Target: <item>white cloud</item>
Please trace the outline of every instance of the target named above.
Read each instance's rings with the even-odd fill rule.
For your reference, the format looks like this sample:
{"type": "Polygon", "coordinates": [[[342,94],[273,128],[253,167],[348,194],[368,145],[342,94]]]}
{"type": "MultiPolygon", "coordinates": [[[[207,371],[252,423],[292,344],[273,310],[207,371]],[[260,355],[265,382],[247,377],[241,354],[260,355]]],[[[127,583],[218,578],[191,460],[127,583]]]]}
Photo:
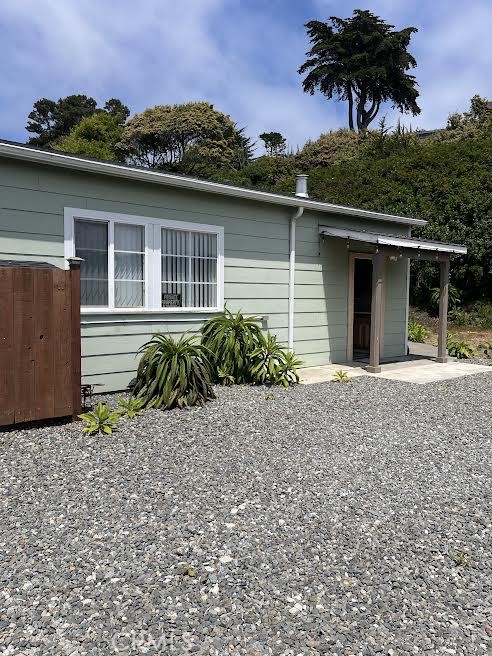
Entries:
{"type": "MultiPolygon", "coordinates": [[[[298,19],[291,16],[293,6],[289,0],[279,0],[264,5],[236,0],[121,0],[117,3],[83,0],[0,0],[2,23],[6,26],[0,70],[3,98],[0,108],[0,137],[25,139],[23,128],[33,102],[43,96],[55,98],[72,93],[87,93],[102,102],[110,97],[119,97],[136,112],[154,104],[206,99],[246,128],[254,139],[262,130],[280,130],[294,147],[328,129],[346,125],[344,105],[326,101],[319,95],[312,97],[303,93],[297,70],[304,57],[307,43],[302,22],[310,18],[326,19],[330,14],[349,15],[356,4],[326,0],[315,0],[298,19]]],[[[418,62],[417,76],[420,84],[422,115],[405,121],[423,127],[436,127],[443,124],[451,111],[466,108],[471,95],[477,92],[492,97],[488,72],[491,48],[487,32],[492,11],[487,0],[470,0],[464,20],[462,5],[451,0],[425,4],[406,1],[368,0],[369,8],[398,26],[413,24],[420,28],[413,41],[418,62]]],[[[397,118],[389,111],[390,124],[397,118]]]]}

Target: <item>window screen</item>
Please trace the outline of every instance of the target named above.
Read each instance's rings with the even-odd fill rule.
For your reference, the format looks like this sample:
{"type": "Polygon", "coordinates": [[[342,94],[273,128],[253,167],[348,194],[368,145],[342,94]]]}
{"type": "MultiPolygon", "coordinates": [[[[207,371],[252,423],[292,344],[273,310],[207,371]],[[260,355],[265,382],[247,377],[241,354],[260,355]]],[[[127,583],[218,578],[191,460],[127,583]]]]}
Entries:
{"type": "Polygon", "coordinates": [[[162,307],[194,307],[198,308],[215,307],[217,303],[217,234],[212,234],[163,228],[162,233],[162,307]]]}

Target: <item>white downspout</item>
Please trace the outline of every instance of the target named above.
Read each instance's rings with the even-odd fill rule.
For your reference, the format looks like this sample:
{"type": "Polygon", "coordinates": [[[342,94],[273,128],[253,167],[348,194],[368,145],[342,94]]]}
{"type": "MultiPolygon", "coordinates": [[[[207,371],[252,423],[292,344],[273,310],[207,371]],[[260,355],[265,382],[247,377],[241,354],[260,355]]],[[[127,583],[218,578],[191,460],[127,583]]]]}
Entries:
{"type": "Polygon", "coordinates": [[[290,249],[289,272],[289,287],[288,310],[288,347],[292,352],[294,345],[294,314],[295,292],[295,256],[296,234],[296,228],[297,220],[302,217],[304,211],[304,207],[299,207],[294,215],[290,218],[290,249]]]}
{"type": "MultiPolygon", "coordinates": [[[[294,316],[295,294],[295,260],[296,238],[296,228],[297,220],[301,218],[304,212],[304,207],[299,207],[294,215],[290,218],[290,248],[289,271],[288,306],[288,347],[291,352],[294,347],[294,316]]],[[[303,198],[308,198],[307,189],[307,176],[299,174],[296,178],[296,196],[303,198]]]]}

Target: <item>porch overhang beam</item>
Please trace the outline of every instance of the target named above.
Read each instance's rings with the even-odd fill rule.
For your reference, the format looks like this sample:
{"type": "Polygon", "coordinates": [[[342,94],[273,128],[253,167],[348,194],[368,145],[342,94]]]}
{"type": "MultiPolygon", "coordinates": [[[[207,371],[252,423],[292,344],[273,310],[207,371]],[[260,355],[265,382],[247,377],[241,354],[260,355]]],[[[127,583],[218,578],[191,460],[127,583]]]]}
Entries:
{"type": "Polygon", "coordinates": [[[450,243],[406,237],[397,235],[391,235],[366,231],[357,231],[346,228],[337,228],[329,226],[319,226],[319,232],[321,236],[333,237],[346,240],[349,245],[351,241],[364,243],[368,245],[373,245],[376,253],[383,249],[393,251],[389,254],[399,254],[402,256],[420,259],[439,260],[441,257],[453,255],[464,255],[468,252],[466,246],[450,243]]]}

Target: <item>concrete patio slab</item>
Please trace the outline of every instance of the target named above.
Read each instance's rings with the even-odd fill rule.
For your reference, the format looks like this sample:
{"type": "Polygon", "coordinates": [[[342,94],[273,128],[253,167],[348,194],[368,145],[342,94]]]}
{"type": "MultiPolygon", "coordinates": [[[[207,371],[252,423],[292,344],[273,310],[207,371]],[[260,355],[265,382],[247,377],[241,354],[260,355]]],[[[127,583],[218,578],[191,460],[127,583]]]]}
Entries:
{"type": "Polygon", "coordinates": [[[492,367],[486,365],[470,364],[452,360],[446,363],[438,363],[425,358],[407,359],[381,365],[381,372],[377,374],[368,373],[365,368],[365,364],[356,362],[335,364],[304,368],[299,370],[300,377],[303,384],[313,384],[333,381],[333,376],[335,372],[341,369],[351,377],[367,376],[417,384],[424,384],[442,381],[480,373],[492,373],[492,367]]]}

